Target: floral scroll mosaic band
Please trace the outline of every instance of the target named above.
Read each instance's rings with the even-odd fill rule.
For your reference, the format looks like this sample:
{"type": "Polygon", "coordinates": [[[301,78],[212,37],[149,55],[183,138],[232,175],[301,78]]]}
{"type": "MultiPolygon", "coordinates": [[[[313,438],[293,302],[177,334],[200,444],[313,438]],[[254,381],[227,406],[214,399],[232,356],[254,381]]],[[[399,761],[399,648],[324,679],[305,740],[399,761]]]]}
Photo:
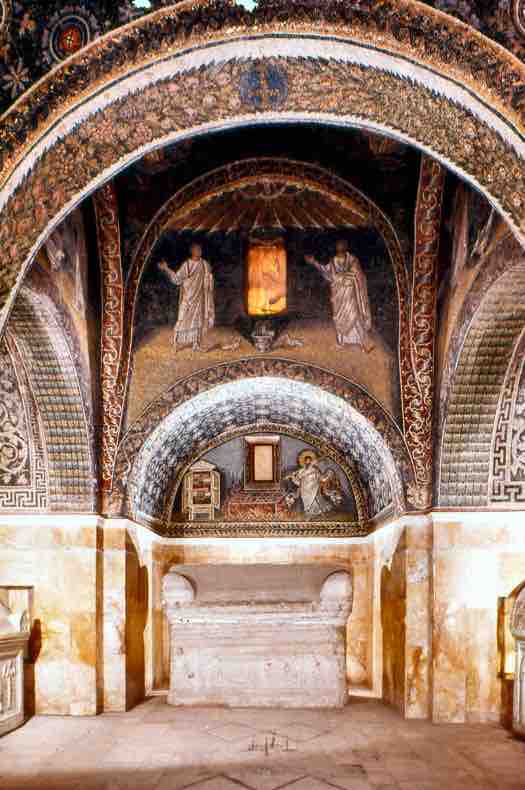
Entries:
{"type": "MultiPolygon", "coordinates": [[[[187,107],[173,106],[170,100],[172,91],[169,83],[149,87],[144,93],[127,98],[125,114],[121,102],[104,109],[69,134],[66,140],[56,146],[57,151],[48,151],[36,166],[32,174],[20,187],[14,201],[5,209],[2,235],[6,251],[6,262],[11,257],[11,265],[4,266],[2,287],[5,299],[15,282],[17,264],[31,253],[36,218],[40,225],[48,223],[67,199],[73,199],[82,183],[89,184],[105,166],[112,166],[139,146],[165,135],[165,129],[174,125],[184,128],[189,123],[212,121],[225,116],[220,103],[230,102],[233,111],[235,104],[234,95],[223,86],[237,83],[242,64],[234,62],[212,70],[207,74],[204,69],[187,74],[189,94],[187,107]],[[207,106],[195,108],[194,95],[200,81],[207,96],[207,106]],[[46,189],[46,203],[40,200],[45,184],[38,177],[39,172],[54,189],[46,189]],[[56,154],[62,154],[60,169],[51,165],[56,154]],[[144,116],[144,103],[157,110],[144,116]],[[64,168],[63,164],[66,151],[71,155],[71,162],[64,168]],[[71,179],[73,163],[75,167],[75,180],[71,179]],[[144,117],[140,124],[131,120],[144,117]]],[[[441,113],[444,122],[424,132],[428,142],[450,154],[452,142],[448,128],[457,126],[456,111],[450,104],[420,87],[396,80],[395,76],[349,64],[331,63],[324,67],[335,71],[329,102],[336,119],[338,108],[349,107],[358,101],[360,114],[371,119],[385,118],[385,109],[380,99],[385,90],[395,95],[401,88],[405,98],[391,105],[388,112],[395,112],[394,125],[410,129],[412,123],[421,128],[421,107],[434,104],[436,112],[441,113]]],[[[506,172],[515,172],[517,180],[500,182],[501,192],[507,193],[511,201],[515,187],[521,185],[519,163],[508,147],[497,148],[502,142],[465,111],[461,146],[467,141],[477,152],[476,166],[480,181],[487,169],[480,164],[486,159],[485,141],[493,143],[487,152],[495,159],[501,154],[506,157],[506,172]]],[[[290,89],[295,106],[304,113],[323,111],[323,86],[329,73],[324,74],[318,63],[288,59],[285,65],[297,75],[290,89]],[[305,83],[312,89],[304,95],[305,83]]],[[[181,98],[185,91],[182,78],[178,81],[177,92],[181,98]]]]}
{"type": "Polygon", "coordinates": [[[439,163],[425,155],[421,161],[420,176],[415,217],[414,250],[410,329],[412,370],[402,371],[402,379],[407,390],[404,402],[405,434],[416,468],[416,475],[419,486],[414,495],[422,508],[431,506],[432,497],[433,467],[433,442],[432,438],[434,390],[434,350],[436,331],[437,276],[439,247],[441,232],[441,217],[445,179],[445,170],[439,163]]]}
{"type": "Polygon", "coordinates": [[[9,34],[9,28],[11,19],[12,11],[12,0],[0,0],[0,44],[2,44],[7,38],[9,34]]]}
{"type": "Polygon", "coordinates": [[[102,327],[101,338],[100,369],[102,412],[101,459],[100,466],[103,491],[110,486],[119,438],[122,417],[124,394],[118,383],[118,369],[121,358],[124,318],[123,281],[120,233],[117,196],[114,183],[110,182],[95,193],[94,206],[97,231],[98,250],[101,272],[102,327]]]}

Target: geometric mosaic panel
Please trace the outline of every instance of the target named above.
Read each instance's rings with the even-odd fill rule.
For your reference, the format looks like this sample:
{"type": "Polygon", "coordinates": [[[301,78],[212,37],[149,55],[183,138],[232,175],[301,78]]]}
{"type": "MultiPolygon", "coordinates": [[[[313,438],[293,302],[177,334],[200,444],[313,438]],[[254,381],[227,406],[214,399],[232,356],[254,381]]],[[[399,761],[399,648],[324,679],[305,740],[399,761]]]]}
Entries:
{"type": "Polygon", "coordinates": [[[35,405],[28,387],[22,362],[18,356],[16,348],[10,336],[6,336],[0,346],[0,510],[17,510],[23,509],[45,510],[47,505],[47,493],[45,461],[35,405]]]}
{"type": "Polygon", "coordinates": [[[515,265],[490,288],[477,311],[466,336],[451,383],[443,433],[438,504],[447,507],[472,507],[487,506],[489,501],[507,503],[522,501],[520,492],[507,473],[512,464],[509,426],[512,421],[512,398],[504,397],[500,399],[507,369],[512,358],[515,345],[525,325],[525,261],[515,265]],[[493,438],[496,424],[496,437],[493,449],[493,438]]]}
{"type": "Polygon", "coordinates": [[[8,325],[24,363],[29,386],[36,405],[44,439],[48,479],[48,509],[55,511],[73,511],[90,512],[94,511],[96,483],[86,413],[75,363],[51,301],[47,296],[36,294],[26,288],[22,288],[13,308],[8,325]]]}
{"type": "Polygon", "coordinates": [[[509,504],[525,503],[525,330],[517,341],[507,373],[499,404],[496,427],[494,432],[490,486],[490,498],[492,503],[509,504]]]}

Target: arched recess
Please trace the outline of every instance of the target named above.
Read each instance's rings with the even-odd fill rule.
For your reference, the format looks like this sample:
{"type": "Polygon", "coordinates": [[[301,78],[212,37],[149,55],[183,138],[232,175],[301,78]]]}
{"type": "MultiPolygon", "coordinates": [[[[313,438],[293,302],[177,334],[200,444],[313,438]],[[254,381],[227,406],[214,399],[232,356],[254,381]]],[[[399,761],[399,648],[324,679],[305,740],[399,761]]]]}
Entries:
{"type": "Polygon", "coordinates": [[[483,191],[522,238],[525,233],[524,109],[522,100],[525,66],[503,49],[460,22],[413,0],[386,0],[367,7],[333,0],[316,4],[275,0],[250,13],[230,2],[181,3],[161,10],[107,35],[56,68],[13,106],[1,123],[0,208],[3,213],[0,241],[3,257],[0,296],[4,322],[22,277],[38,248],[62,218],[87,195],[145,152],[190,135],[241,124],[302,121],[359,126],[379,131],[420,147],[483,191]]]}
{"type": "MultiPolygon", "coordinates": [[[[509,478],[511,463],[513,399],[520,376],[524,346],[522,335],[525,325],[525,254],[512,240],[503,241],[503,249],[515,253],[509,259],[496,249],[496,264],[500,263],[503,270],[481,300],[468,324],[458,355],[444,412],[438,490],[438,505],[445,507],[484,507],[494,504],[501,506],[517,504],[525,499],[525,485],[515,485],[509,478]]],[[[472,297],[476,305],[476,293],[472,297]]]]}
{"type": "Polygon", "coordinates": [[[131,470],[127,493],[129,510],[132,518],[155,527],[161,526],[170,502],[174,481],[180,469],[205,443],[229,430],[261,424],[276,423],[296,428],[318,437],[331,446],[354,467],[367,491],[370,515],[375,516],[392,504],[397,514],[405,508],[402,476],[385,441],[369,421],[344,399],[308,382],[273,377],[269,375],[263,377],[243,378],[219,385],[198,394],[171,410],[149,434],[142,445],[131,470]]]}
{"type": "MultiPolygon", "coordinates": [[[[267,378],[291,388],[297,383],[309,384],[328,398],[334,397],[344,403],[379,436],[382,445],[394,460],[402,490],[401,500],[410,502],[411,493],[415,488],[415,473],[403,435],[393,419],[374,398],[358,385],[332,372],[303,363],[272,357],[257,357],[223,364],[196,373],[175,383],[147,407],[139,418],[128,428],[119,445],[115,468],[115,483],[111,496],[109,509],[112,514],[120,513],[124,505],[130,501],[129,485],[136,466],[137,459],[148,439],[170,415],[176,409],[186,403],[191,404],[197,395],[206,395],[221,386],[238,382],[267,378]]],[[[289,424],[290,420],[285,416],[284,423],[289,424]]]]}
{"type": "Polygon", "coordinates": [[[169,491],[162,519],[163,523],[168,523],[173,511],[176,496],[184,477],[190,466],[209,451],[235,438],[250,434],[277,434],[300,439],[317,448],[322,456],[335,461],[345,474],[349,483],[355,501],[358,521],[366,524],[370,518],[367,492],[356,468],[344,457],[330,445],[320,438],[294,425],[271,422],[263,423],[259,422],[252,424],[246,424],[241,428],[229,429],[210,440],[202,443],[185,463],[173,469],[169,485],[169,491]]]}
{"type": "Polygon", "coordinates": [[[87,415],[75,363],[52,304],[48,297],[35,293],[27,288],[21,289],[11,314],[8,328],[9,340],[16,348],[24,368],[30,390],[36,406],[43,439],[48,491],[47,509],[51,511],[94,512],[96,503],[96,480],[87,415]]]}

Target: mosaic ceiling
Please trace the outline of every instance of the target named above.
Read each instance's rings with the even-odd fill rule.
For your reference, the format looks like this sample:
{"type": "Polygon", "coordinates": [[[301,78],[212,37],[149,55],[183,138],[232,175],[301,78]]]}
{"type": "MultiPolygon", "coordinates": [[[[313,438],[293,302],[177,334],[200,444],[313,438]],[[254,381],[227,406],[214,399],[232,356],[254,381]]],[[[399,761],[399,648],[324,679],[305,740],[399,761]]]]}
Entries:
{"type": "MultiPolygon", "coordinates": [[[[190,63],[170,84],[159,65],[152,84],[139,95],[134,90],[70,130],[62,145],[23,163],[29,177],[17,192],[0,234],[9,242],[4,260],[19,264],[37,231],[70,200],[86,196],[100,169],[146,149],[148,153],[120,174],[83,207],[85,220],[94,209],[99,235],[98,262],[107,287],[100,313],[89,317],[83,308],[73,312],[74,324],[85,314],[86,356],[99,360],[90,347],[100,322],[114,344],[105,356],[111,375],[101,372],[103,420],[113,429],[107,488],[100,484],[111,505],[125,495],[133,512],[147,521],[164,520],[175,471],[220,434],[261,420],[303,428],[332,445],[357,467],[374,516],[397,497],[379,439],[365,443],[347,404],[329,403],[327,377],[337,374],[358,385],[380,405],[406,445],[417,476],[413,485],[393,454],[408,509],[432,506],[432,463],[433,353],[437,314],[453,318],[473,280],[493,228],[491,207],[465,191],[445,168],[468,160],[473,183],[486,187],[485,175],[498,182],[489,195],[502,195],[511,216],[520,221],[523,194],[521,161],[489,124],[475,120],[454,100],[441,101],[414,78],[396,80],[392,74],[342,60],[327,69],[323,54],[305,58],[286,41],[279,61],[269,36],[267,65],[257,59],[249,68],[237,51],[217,67],[215,47],[207,65],[190,63]],[[374,226],[308,196],[309,212],[299,218],[294,195],[271,190],[258,202],[244,189],[193,210],[182,224],[155,228],[157,212],[178,192],[197,179],[251,157],[284,157],[324,167],[366,194],[396,241],[394,253],[374,236],[374,226]],[[307,383],[279,384],[278,397],[256,387],[245,367],[260,350],[242,320],[244,238],[264,217],[264,226],[286,226],[288,323],[275,352],[321,379],[323,403],[314,408],[316,395],[298,391],[307,383]],[[180,304],[162,262],[172,275],[187,254],[191,235],[196,233],[215,277],[217,331],[202,346],[173,356],[172,339],[180,304]],[[318,258],[325,267],[341,234],[362,267],[370,306],[369,341],[350,353],[332,329],[328,287],[307,260],[318,258]],[[445,166],[411,146],[364,131],[336,128],[323,121],[290,125],[287,115],[264,126],[263,111],[328,112],[336,117],[342,106],[356,107],[357,116],[391,130],[383,96],[397,97],[387,105],[400,138],[442,155],[445,166]],[[214,139],[189,133],[203,123],[228,120],[240,109],[257,122],[247,129],[223,129],[214,139]],[[203,393],[223,366],[229,378],[239,368],[241,381],[232,384],[227,403],[203,393]],[[130,297],[126,280],[133,282],[140,239],[152,227],[158,232],[130,297]],[[229,221],[238,204],[251,201],[244,223],[229,221]],[[131,327],[136,341],[128,346],[119,335],[131,327]],[[188,128],[188,139],[173,144],[180,130],[188,128]],[[169,143],[153,151],[151,139],[169,143]],[[273,90],[253,90],[252,80],[273,90]],[[135,298],[139,320],[132,321],[135,298]],[[129,471],[132,489],[124,489],[129,471]],[[111,470],[118,472],[112,489],[111,470]]],[[[25,3],[0,0],[0,105],[5,109],[49,70],[99,36],[165,3],[129,2],[25,3]]],[[[482,450],[470,448],[470,411],[446,415],[442,417],[453,440],[443,443],[442,505],[471,506],[461,475],[471,476],[472,464],[483,467],[482,489],[473,493],[486,503],[488,487],[506,502],[523,501],[523,432],[500,422],[497,440],[512,460],[512,475],[491,465],[490,439],[482,450]],[[460,443],[465,448],[459,471],[452,466],[460,443]]],[[[455,34],[448,35],[441,16],[433,14],[431,32],[419,5],[409,4],[424,40],[414,43],[433,58],[440,35],[437,60],[452,60],[451,41],[466,54],[462,75],[507,98],[517,119],[523,112],[520,64],[450,19],[455,34]],[[479,54],[480,40],[491,52],[479,54]]],[[[462,19],[525,60],[519,3],[428,3],[462,19]]],[[[62,109],[65,95],[82,87],[94,48],[64,66],[48,92],[39,94],[36,110],[23,100],[5,120],[13,145],[24,137],[17,122],[38,125],[62,109]]],[[[393,38],[404,41],[413,19],[404,18],[402,31],[395,27],[407,4],[386,2],[330,2],[322,10],[329,22],[333,13],[371,19],[371,26],[386,14],[393,38]]],[[[517,359],[509,334],[501,332],[508,339],[492,394],[494,415],[485,425],[488,438],[500,407],[500,379],[514,392],[523,378],[519,363],[507,372],[507,356],[517,359]]],[[[51,257],[45,262],[53,282],[62,276],[64,302],[76,304],[82,267],[68,268],[51,257]]],[[[169,46],[174,24],[169,12],[139,24],[146,45],[155,37],[169,46]]],[[[209,24],[209,9],[197,4],[176,25],[184,47],[187,34],[209,24]]],[[[89,500],[92,470],[86,454],[82,495],[89,500]]],[[[521,426],[523,395],[510,398],[516,425],[521,426]]],[[[320,13],[311,0],[287,1],[297,9],[320,13]]],[[[456,385],[458,403],[464,404],[465,381],[458,375],[456,385]]],[[[96,240],[92,225],[90,260],[98,270],[96,240]]],[[[107,62],[101,57],[99,77],[110,80],[107,62]]],[[[453,371],[458,351],[453,343],[447,364],[453,371]]],[[[483,306],[491,322],[500,302],[483,306]]],[[[120,54],[131,66],[136,50],[120,54]]],[[[19,300],[10,325],[22,314],[19,300]]],[[[523,328],[521,315],[514,328],[517,337],[523,328]]],[[[273,0],[260,0],[259,7],[274,6],[273,0]]],[[[470,365],[467,343],[463,367],[470,365]]]]}
{"type": "MultiPolygon", "coordinates": [[[[163,0],[74,0],[65,3],[58,0],[19,0],[0,0],[0,113],[4,111],[25,91],[49,70],[100,36],[159,8],[171,4],[163,0]]],[[[508,49],[525,62],[525,20],[524,3],[520,0],[429,0],[425,3],[456,17],[508,49]]],[[[346,4],[365,12],[368,7],[375,4],[375,0],[354,0],[346,4]]],[[[249,10],[256,5],[271,5],[273,0],[261,0],[257,3],[250,0],[238,3],[249,10]]]]}

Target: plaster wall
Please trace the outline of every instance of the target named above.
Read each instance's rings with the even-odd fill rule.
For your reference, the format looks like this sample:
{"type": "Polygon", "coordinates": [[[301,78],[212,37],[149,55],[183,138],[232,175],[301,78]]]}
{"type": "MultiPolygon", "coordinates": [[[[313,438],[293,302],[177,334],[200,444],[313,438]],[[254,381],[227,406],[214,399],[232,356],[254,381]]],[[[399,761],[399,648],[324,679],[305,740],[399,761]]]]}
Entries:
{"type": "Polygon", "coordinates": [[[374,535],[375,596],[374,641],[376,645],[375,687],[387,702],[395,707],[405,718],[427,718],[431,715],[430,704],[431,673],[430,669],[431,653],[432,519],[428,516],[416,516],[404,518],[381,527],[374,535]]]}

